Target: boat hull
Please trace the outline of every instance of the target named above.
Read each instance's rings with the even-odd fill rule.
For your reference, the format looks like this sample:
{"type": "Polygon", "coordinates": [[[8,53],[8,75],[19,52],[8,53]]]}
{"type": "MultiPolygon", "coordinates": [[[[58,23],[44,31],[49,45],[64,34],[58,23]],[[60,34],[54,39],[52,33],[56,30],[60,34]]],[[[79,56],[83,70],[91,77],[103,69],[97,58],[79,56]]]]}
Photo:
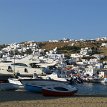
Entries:
{"type": "Polygon", "coordinates": [[[68,92],[56,92],[43,89],[43,95],[46,96],[71,96],[76,95],[74,94],[78,91],[68,92]]]}
{"type": "Polygon", "coordinates": [[[83,79],[84,82],[93,83],[102,83],[100,82],[104,79],[100,78],[102,79],[97,78],[99,79],[95,78],[86,78],[88,79],[83,79]]]}
{"type": "Polygon", "coordinates": [[[24,86],[26,90],[34,92],[43,92],[43,95],[48,96],[70,96],[74,95],[75,92],[76,94],[77,90],[75,87],[73,87],[67,83],[59,81],[51,80],[37,79],[23,79],[19,81],[21,81],[21,82],[24,86]],[[46,87],[50,87],[48,88],[53,87],[57,87],[66,88],[69,90],[67,91],[58,91],[58,90],[54,92],[55,91],[49,91],[49,92],[46,90],[45,89],[46,87]]]}
{"type": "MultiPolygon", "coordinates": [[[[58,89],[54,90],[55,87],[51,88],[51,87],[46,88],[48,87],[46,87],[42,89],[42,92],[44,96],[71,96],[75,95],[75,94],[77,91],[77,89],[69,90],[66,88],[64,88],[60,86],[59,88],[63,88],[59,90],[60,89],[56,90],[58,89]],[[62,91],[62,89],[63,89],[63,90],[62,91]]],[[[57,88],[58,88],[58,87],[57,86],[57,88]]]]}
{"type": "Polygon", "coordinates": [[[35,85],[26,84],[25,87],[26,90],[29,91],[39,93],[43,92],[42,91],[42,86],[35,86],[37,85],[33,86],[35,85]]]}

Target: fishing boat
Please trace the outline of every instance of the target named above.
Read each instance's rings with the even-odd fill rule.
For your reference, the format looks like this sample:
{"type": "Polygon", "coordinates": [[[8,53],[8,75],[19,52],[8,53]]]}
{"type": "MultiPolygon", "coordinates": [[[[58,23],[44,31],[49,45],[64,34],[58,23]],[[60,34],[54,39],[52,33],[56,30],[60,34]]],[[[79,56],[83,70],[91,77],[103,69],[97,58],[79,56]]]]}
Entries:
{"type": "Polygon", "coordinates": [[[63,85],[53,85],[44,87],[42,91],[44,96],[73,96],[77,91],[78,90],[74,87],[70,85],[68,85],[64,84],[66,85],[61,86],[63,85]]]}

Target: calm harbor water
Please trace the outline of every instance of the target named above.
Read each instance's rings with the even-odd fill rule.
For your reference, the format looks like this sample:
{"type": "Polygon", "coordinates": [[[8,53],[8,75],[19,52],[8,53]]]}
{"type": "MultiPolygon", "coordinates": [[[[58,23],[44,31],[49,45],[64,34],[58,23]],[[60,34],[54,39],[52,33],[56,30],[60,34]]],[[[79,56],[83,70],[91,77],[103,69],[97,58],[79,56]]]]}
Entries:
{"type": "Polygon", "coordinates": [[[104,84],[100,83],[84,83],[82,84],[75,84],[74,86],[78,88],[78,93],[76,94],[79,94],[82,95],[80,94],[85,95],[107,95],[107,83],[102,83],[104,84]]]}
{"type": "MultiPolygon", "coordinates": [[[[96,83],[84,83],[82,84],[76,84],[72,85],[75,86],[78,90],[77,95],[104,95],[105,96],[106,95],[107,97],[107,82],[106,84],[96,83]]],[[[10,88],[11,90],[12,86],[10,84],[9,87],[7,83],[5,84],[0,84],[0,90],[5,88],[6,87],[10,88]]]]}

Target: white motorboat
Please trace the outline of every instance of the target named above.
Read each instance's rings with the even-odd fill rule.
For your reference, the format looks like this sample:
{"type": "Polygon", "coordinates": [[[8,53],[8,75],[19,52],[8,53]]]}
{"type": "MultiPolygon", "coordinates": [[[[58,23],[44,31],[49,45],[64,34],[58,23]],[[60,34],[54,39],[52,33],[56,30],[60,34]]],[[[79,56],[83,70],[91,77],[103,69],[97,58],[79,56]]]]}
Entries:
{"type": "Polygon", "coordinates": [[[12,84],[17,88],[24,88],[23,84],[20,82],[20,79],[33,79],[29,77],[22,77],[18,76],[18,78],[8,78],[8,82],[12,84]]]}
{"type": "Polygon", "coordinates": [[[8,78],[9,83],[13,84],[16,88],[23,88],[23,86],[21,82],[20,82],[18,78],[8,78]]]}
{"type": "Polygon", "coordinates": [[[107,83],[107,78],[105,78],[100,82],[104,83],[107,83]]]}
{"type": "Polygon", "coordinates": [[[54,73],[44,76],[41,76],[41,78],[45,79],[49,79],[58,81],[67,82],[67,79],[65,78],[63,78],[59,76],[58,75],[56,72],[52,72],[54,73]]]}

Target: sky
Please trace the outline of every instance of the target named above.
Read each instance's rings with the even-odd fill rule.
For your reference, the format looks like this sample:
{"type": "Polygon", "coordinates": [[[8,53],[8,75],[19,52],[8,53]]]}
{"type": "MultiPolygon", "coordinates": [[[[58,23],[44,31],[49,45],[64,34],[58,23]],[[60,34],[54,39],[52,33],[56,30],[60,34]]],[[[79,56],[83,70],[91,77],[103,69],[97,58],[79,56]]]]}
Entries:
{"type": "Polygon", "coordinates": [[[77,39],[94,39],[98,37],[105,36],[107,36],[107,0],[0,0],[0,43],[11,43],[15,42],[32,41],[41,41],[56,40],[54,39],[60,40],[64,38],[77,39]]]}

